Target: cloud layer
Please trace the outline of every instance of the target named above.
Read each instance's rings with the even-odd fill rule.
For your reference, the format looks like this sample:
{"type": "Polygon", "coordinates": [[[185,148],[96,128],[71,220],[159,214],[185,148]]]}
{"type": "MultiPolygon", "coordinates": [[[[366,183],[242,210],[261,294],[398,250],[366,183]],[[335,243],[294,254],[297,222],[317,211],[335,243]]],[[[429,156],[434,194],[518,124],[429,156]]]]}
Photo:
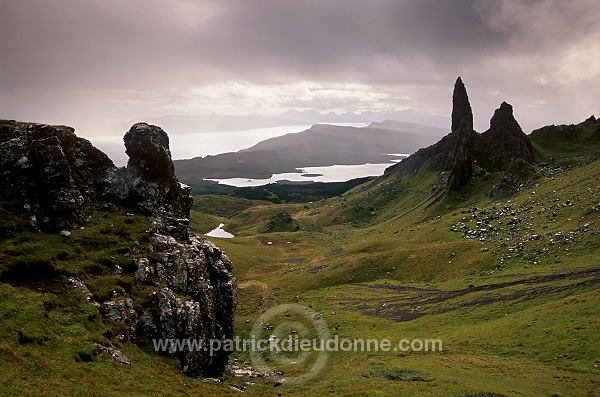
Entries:
{"type": "Polygon", "coordinates": [[[479,129],[484,126],[503,99],[515,105],[516,115],[526,128],[561,122],[577,122],[598,110],[600,95],[600,28],[600,8],[595,0],[416,0],[147,0],[140,2],[117,0],[19,0],[0,4],[0,117],[75,124],[99,124],[161,114],[276,112],[291,108],[314,108],[318,110],[397,110],[409,108],[437,115],[449,116],[452,83],[461,74],[470,93],[479,129]]]}

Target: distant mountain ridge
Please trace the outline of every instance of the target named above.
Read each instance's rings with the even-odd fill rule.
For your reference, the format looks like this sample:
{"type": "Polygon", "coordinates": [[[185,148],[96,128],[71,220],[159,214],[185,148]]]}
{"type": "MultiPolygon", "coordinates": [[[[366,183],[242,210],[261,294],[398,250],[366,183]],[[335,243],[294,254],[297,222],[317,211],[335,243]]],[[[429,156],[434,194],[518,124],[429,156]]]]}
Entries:
{"type": "Polygon", "coordinates": [[[385,163],[397,158],[389,154],[402,153],[410,154],[420,148],[435,142],[447,132],[439,128],[410,123],[384,121],[360,128],[348,126],[317,124],[302,132],[289,134],[265,140],[249,148],[233,153],[226,153],[213,156],[199,157],[188,160],[174,160],[177,175],[189,183],[208,178],[218,179],[239,177],[244,178],[268,178],[277,173],[297,172],[297,168],[311,166],[329,166],[338,164],[355,165],[369,163],[385,163]]]}
{"type": "MultiPolygon", "coordinates": [[[[171,134],[183,134],[236,131],[298,125],[327,124],[365,124],[378,123],[390,120],[404,120],[412,123],[428,125],[440,128],[448,124],[448,119],[441,117],[422,115],[415,111],[381,112],[366,111],[361,113],[347,112],[339,114],[332,112],[322,114],[315,110],[300,111],[296,110],[289,110],[278,115],[247,114],[241,115],[208,114],[204,115],[167,115],[142,118],[144,122],[159,125],[171,134]]],[[[134,123],[141,120],[136,119],[121,123],[112,128],[119,133],[134,123]]]]}

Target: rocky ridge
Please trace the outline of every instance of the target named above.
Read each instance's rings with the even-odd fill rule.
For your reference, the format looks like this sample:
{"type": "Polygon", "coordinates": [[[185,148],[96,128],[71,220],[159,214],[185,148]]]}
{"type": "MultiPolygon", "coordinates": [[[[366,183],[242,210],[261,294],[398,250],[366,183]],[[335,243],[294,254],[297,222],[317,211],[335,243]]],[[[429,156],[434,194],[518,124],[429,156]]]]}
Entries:
{"type": "Polygon", "coordinates": [[[451,132],[434,145],[421,149],[412,155],[385,170],[385,175],[396,174],[400,178],[414,174],[423,169],[439,172],[438,182],[434,188],[455,190],[467,184],[474,175],[476,170],[482,170],[486,172],[507,171],[514,160],[521,160],[528,164],[532,163],[535,154],[533,146],[514,117],[512,106],[504,102],[500,106],[495,112],[490,122],[490,128],[481,134],[473,130],[473,116],[467,92],[460,76],[455,83],[453,95],[452,126],[451,132]]]}
{"type": "MultiPolygon", "coordinates": [[[[117,168],[107,156],[88,141],[76,136],[71,127],[0,121],[0,200],[17,204],[28,213],[33,225],[44,232],[59,232],[68,239],[71,230],[85,225],[89,205],[100,202],[115,208],[119,206],[134,207],[150,217],[148,256],[136,258],[134,275],[135,285],[131,294],[118,289],[107,299],[94,296],[86,284],[87,278],[70,277],[68,284],[81,292],[86,302],[96,308],[103,317],[121,331],[115,338],[152,348],[154,339],[196,340],[208,344],[210,340],[233,339],[233,318],[237,300],[237,287],[231,262],[224,253],[211,242],[190,232],[187,221],[193,200],[189,194],[190,188],[179,182],[175,176],[167,134],[159,127],[141,123],[134,124],[124,137],[129,160],[127,167],[117,168]]],[[[183,372],[192,376],[215,376],[225,369],[229,352],[223,350],[211,353],[203,350],[169,348],[162,352],[179,360],[183,372]]],[[[114,348],[102,345],[97,351],[113,353],[114,348]]],[[[124,271],[118,267],[115,272],[124,271]]]]}

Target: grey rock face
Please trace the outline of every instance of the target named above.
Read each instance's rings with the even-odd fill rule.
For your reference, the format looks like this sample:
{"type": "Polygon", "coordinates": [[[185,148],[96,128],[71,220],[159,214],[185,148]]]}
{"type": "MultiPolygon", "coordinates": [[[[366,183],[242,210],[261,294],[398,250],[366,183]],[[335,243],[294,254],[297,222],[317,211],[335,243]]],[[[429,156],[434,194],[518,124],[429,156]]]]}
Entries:
{"type": "Polygon", "coordinates": [[[130,157],[126,168],[112,169],[106,173],[105,179],[107,187],[105,191],[106,195],[135,204],[146,213],[153,214],[161,212],[166,212],[175,217],[188,218],[193,201],[190,195],[191,188],[179,182],[175,176],[173,163],[170,155],[168,135],[159,127],[143,123],[137,123],[124,135],[124,141],[127,153],[130,157]]]}
{"type": "Polygon", "coordinates": [[[208,346],[212,340],[224,341],[234,339],[234,313],[237,303],[237,286],[233,271],[233,265],[226,255],[210,241],[191,234],[187,242],[181,242],[171,236],[155,233],[152,237],[161,261],[152,263],[148,258],[139,258],[134,276],[137,282],[154,291],[137,308],[129,296],[117,296],[99,303],[81,280],[75,278],[69,279],[69,285],[80,291],[88,303],[96,307],[103,316],[120,326],[123,333],[117,338],[154,348],[154,341],[182,340],[184,345],[167,345],[165,350],[159,353],[174,357],[180,362],[182,371],[190,376],[217,376],[226,368],[230,351],[223,349],[215,351],[194,348],[194,346],[208,346]],[[197,344],[187,345],[186,340],[197,344]]]}
{"type": "Polygon", "coordinates": [[[81,223],[84,204],[96,198],[102,188],[102,177],[105,171],[113,167],[113,163],[105,154],[93,147],[89,141],[76,136],[71,128],[62,126],[51,126],[39,124],[27,124],[12,122],[0,122],[0,197],[4,200],[14,200],[20,202],[32,212],[32,218],[40,228],[57,232],[64,229],[70,229],[81,223]]]}
{"type": "Polygon", "coordinates": [[[518,190],[532,186],[539,177],[536,172],[534,167],[529,163],[522,159],[518,158],[513,158],[510,163],[507,169],[503,174],[498,184],[494,186],[489,194],[492,198],[506,197],[510,196],[517,192],[518,190]]]}
{"type": "MultiPolygon", "coordinates": [[[[237,300],[237,286],[232,271],[232,263],[214,244],[205,239],[191,236],[189,243],[183,244],[169,236],[154,234],[153,241],[157,246],[162,263],[150,263],[145,257],[139,260],[136,278],[144,283],[159,286],[160,290],[152,294],[151,299],[152,304],[141,315],[142,320],[136,329],[139,338],[147,340],[156,339],[205,340],[215,339],[219,340],[232,339],[234,335],[233,318],[237,300]]],[[[212,357],[208,351],[174,350],[168,352],[180,360],[183,371],[189,375],[216,375],[226,367],[229,351],[215,351],[212,357]]]]}
{"type": "MultiPolygon", "coordinates": [[[[208,345],[211,340],[233,339],[234,333],[233,315],[237,302],[237,287],[231,262],[223,252],[207,240],[190,233],[187,220],[192,204],[190,188],[178,182],[175,176],[166,133],[158,127],[140,123],[133,126],[124,139],[130,159],[127,167],[117,168],[108,157],[85,140],[77,137],[71,128],[67,127],[0,121],[0,200],[15,201],[31,213],[36,225],[45,230],[59,232],[67,238],[68,230],[81,225],[86,204],[98,200],[108,201],[110,206],[121,203],[132,204],[152,216],[152,226],[147,231],[152,242],[152,258],[138,258],[135,279],[135,293],[115,292],[111,298],[101,301],[95,298],[83,281],[77,278],[69,279],[68,284],[81,292],[86,301],[93,306],[122,333],[116,338],[152,347],[152,339],[194,340],[208,345]]],[[[190,349],[172,350],[166,352],[179,360],[183,371],[189,375],[217,375],[226,367],[229,351],[222,350],[214,352],[190,349]]],[[[118,361],[129,365],[130,361],[111,347],[98,347],[118,361]]]]}
{"type": "Polygon", "coordinates": [[[81,224],[84,204],[100,198],[109,201],[124,202],[135,205],[148,214],[166,213],[172,217],[187,218],[193,201],[189,195],[191,188],[181,183],[176,179],[170,153],[168,136],[161,128],[143,123],[135,124],[125,136],[124,140],[130,158],[127,168],[117,168],[108,157],[85,139],[77,137],[71,127],[0,121],[0,199],[19,201],[30,210],[35,224],[42,229],[56,232],[75,228],[81,224]]]}

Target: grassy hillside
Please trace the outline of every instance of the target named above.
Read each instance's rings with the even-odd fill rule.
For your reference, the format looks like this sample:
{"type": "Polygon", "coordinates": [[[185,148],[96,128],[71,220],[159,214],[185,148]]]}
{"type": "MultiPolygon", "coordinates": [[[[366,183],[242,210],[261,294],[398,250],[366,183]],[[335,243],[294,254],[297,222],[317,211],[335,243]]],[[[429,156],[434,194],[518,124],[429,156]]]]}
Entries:
{"type": "Polygon", "coordinates": [[[539,159],[548,163],[562,165],[574,163],[583,160],[588,156],[600,153],[600,129],[594,116],[585,121],[576,125],[557,125],[547,126],[534,131],[530,135],[530,139],[536,148],[538,149],[539,159]]]}
{"type": "MultiPolygon", "coordinates": [[[[395,344],[404,339],[440,339],[443,343],[443,351],[335,351],[314,377],[301,384],[276,382],[304,373],[319,354],[291,356],[285,365],[274,356],[263,359],[284,375],[258,376],[252,369],[249,351],[236,351],[231,357],[234,371],[217,380],[192,379],[181,374],[177,362],[118,339],[119,326],[100,317],[79,292],[65,285],[72,275],[85,280],[94,294],[102,296],[132,290],[135,259],[147,255],[149,219],[109,205],[90,206],[86,226],[66,237],[33,231],[23,210],[6,202],[0,208],[0,395],[200,395],[221,396],[234,395],[269,396],[339,395],[358,396],[389,395],[416,396],[598,396],[600,388],[600,347],[596,342],[600,328],[600,215],[600,160],[591,156],[599,152],[574,150],[561,160],[536,166],[537,180],[510,198],[492,199],[488,194],[501,178],[501,173],[478,176],[460,190],[444,193],[436,189],[437,173],[424,171],[401,178],[392,172],[333,198],[297,204],[279,204],[253,199],[218,196],[197,196],[189,224],[203,234],[223,223],[234,239],[212,239],[233,260],[240,290],[236,326],[240,338],[249,338],[257,322],[265,333],[277,328],[279,321],[293,321],[293,315],[284,312],[261,324],[261,314],[282,304],[298,304],[315,310],[314,319],[322,319],[334,338],[389,340],[395,344]],[[131,359],[131,367],[116,363],[108,354],[99,352],[95,345],[113,345],[131,359]]],[[[557,159],[560,144],[536,135],[532,137],[542,157],[557,159]]],[[[144,289],[134,294],[134,305],[144,304],[144,289]]],[[[591,129],[583,135],[588,150],[594,138],[591,129]]],[[[551,128],[542,134],[556,134],[551,128]]]]}
{"type": "MultiPolygon", "coordinates": [[[[541,177],[535,185],[508,199],[492,199],[486,196],[501,175],[490,175],[446,196],[433,193],[437,175],[422,173],[398,182],[392,174],[340,196],[319,202],[285,206],[255,205],[217,220],[238,237],[217,242],[235,262],[240,285],[239,334],[246,337],[259,314],[279,304],[296,303],[310,307],[322,314],[334,334],[344,338],[438,338],[444,341],[444,352],[335,352],[325,370],[306,385],[275,388],[269,380],[262,391],[248,387],[246,393],[260,395],[282,391],[287,395],[323,394],[354,395],[466,396],[490,391],[510,396],[597,396],[600,352],[594,340],[600,326],[598,307],[600,296],[599,233],[600,160],[575,166],[561,168],[546,166],[536,168],[541,177]],[[296,232],[262,233],[263,227],[274,215],[282,211],[288,212],[303,226],[296,232]]],[[[285,371],[299,370],[288,366],[285,371]]]]}
{"type": "Polygon", "coordinates": [[[172,396],[185,394],[204,395],[229,395],[228,390],[183,375],[174,360],[156,355],[152,350],[146,351],[129,342],[123,344],[116,338],[121,330],[119,325],[102,318],[94,307],[90,306],[79,291],[67,285],[67,279],[76,276],[85,281],[94,297],[107,298],[124,290],[133,297],[135,306],[143,304],[149,293],[143,288],[134,288],[135,258],[149,255],[144,249],[149,243],[147,230],[152,225],[148,218],[108,204],[90,208],[86,226],[67,237],[37,232],[13,204],[2,203],[0,222],[0,375],[0,396],[44,396],[159,395],[172,396]],[[108,354],[97,351],[96,344],[116,347],[133,362],[131,367],[116,363],[108,354]]]}

